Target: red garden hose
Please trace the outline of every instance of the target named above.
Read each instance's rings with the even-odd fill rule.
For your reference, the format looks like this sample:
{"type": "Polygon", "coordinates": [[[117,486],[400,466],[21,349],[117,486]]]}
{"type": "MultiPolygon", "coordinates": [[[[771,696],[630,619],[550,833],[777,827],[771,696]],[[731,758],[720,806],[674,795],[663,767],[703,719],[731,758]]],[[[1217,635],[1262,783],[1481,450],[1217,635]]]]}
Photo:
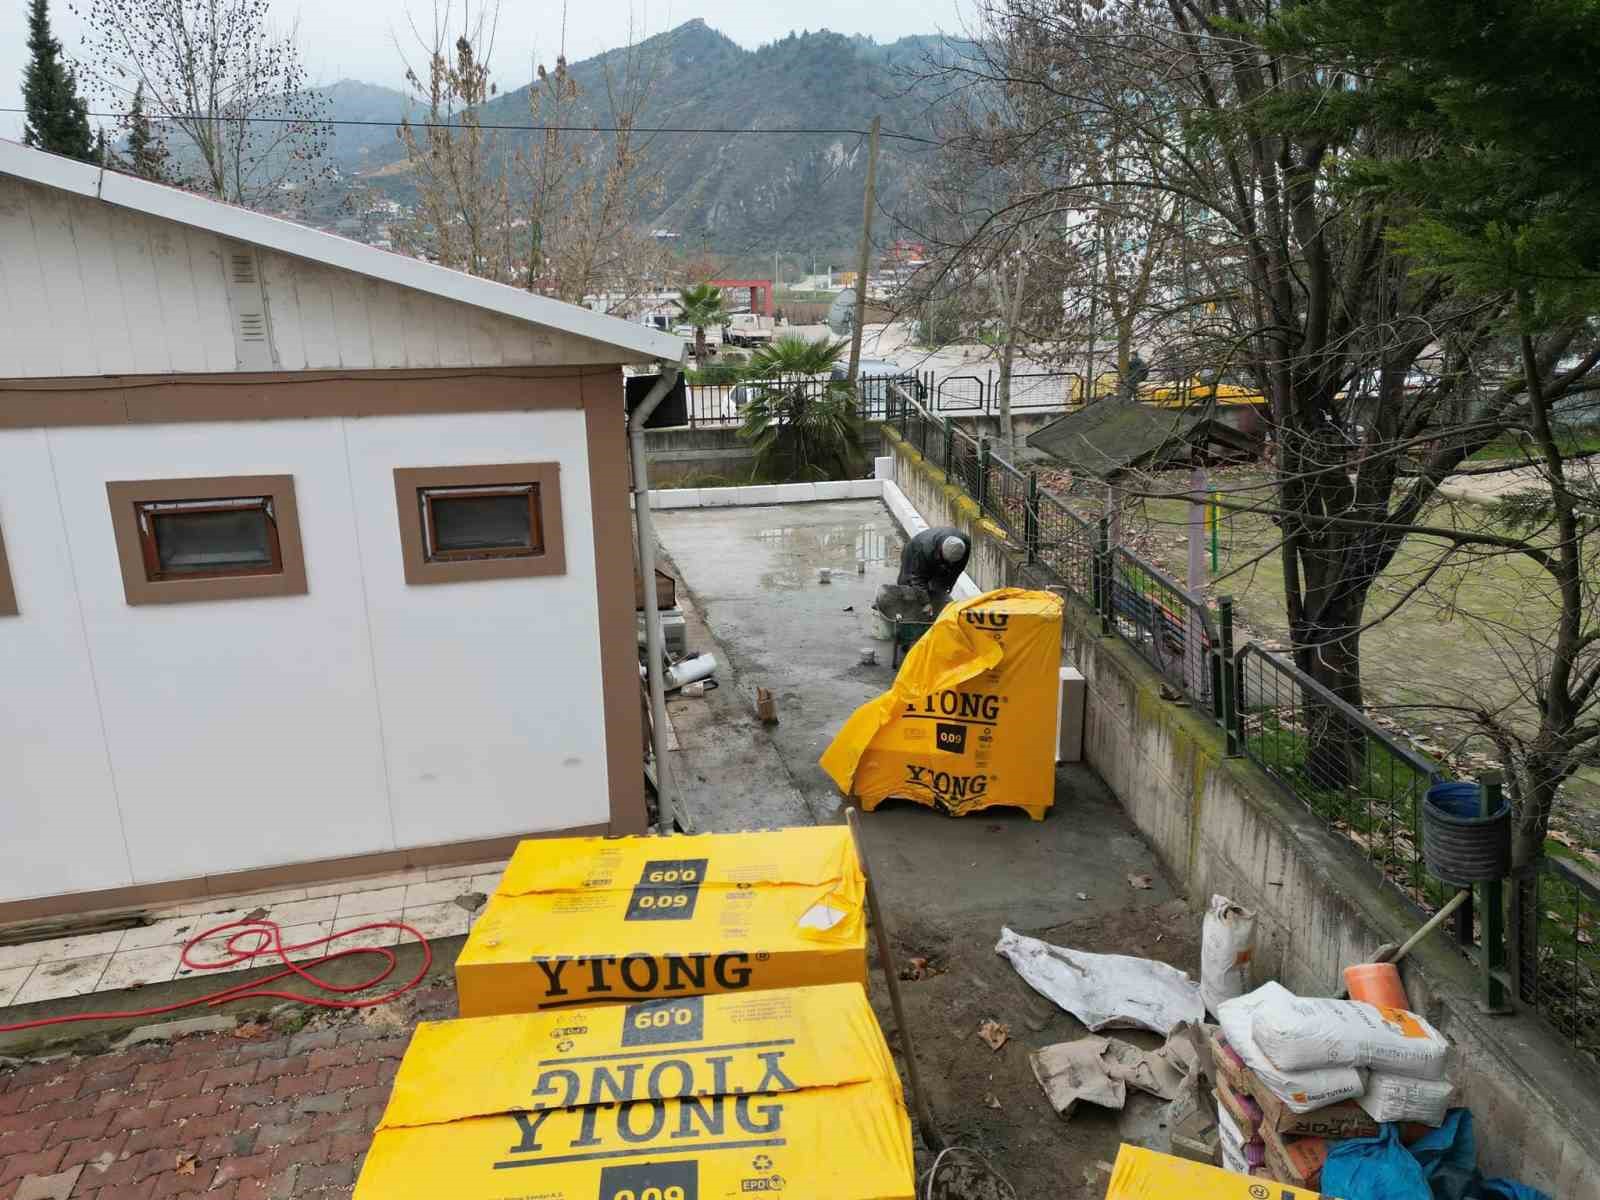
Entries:
{"type": "Polygon", "coordinates": [[[289,946],[282,945],[282,928],[272,920],[246,918],[225,923],[195,935],[183,946],[182,964],[192,970],[242,969],[258,957],[279,959],[284,969],[262,979],[243,982],[217,992],[166,1005],[110,1012],[89,1012],[43,1018],[0,1026],[0,1034],[78,1022],[153,1017],[197,1006],[216,1006],[230,1001],[253,998],[277,998],[329,1009],[359,1010],[389,1002],[420,984],[432,964],[432,949],[425,936],[402,921],[376,921],[289,946]],[[288,955],[320,947],[373,929],[396,929],[417,939],[423,950],[423,960],[412,979],[379,996],[359,1000],[340,998],[376,986],[391,975],[398,963],[394,947],[351,947],[326,953],[302,965],[291,961],[288,955]],[[342,986],[319,977],[313,969],[336,960],[362,954],[380,955],[385,961],[382,969],[368,979],[342,986]],[[212,962],[195,962],[189,957],[197,945],[229,929],[235,930],[225,942],[226,957],[212,962]],[[299,994],[265,986],[294,975],[315,989],[333,995],[299,994]],[[241,944],[245,937],[255,937],[254,946],[241,944]]]}

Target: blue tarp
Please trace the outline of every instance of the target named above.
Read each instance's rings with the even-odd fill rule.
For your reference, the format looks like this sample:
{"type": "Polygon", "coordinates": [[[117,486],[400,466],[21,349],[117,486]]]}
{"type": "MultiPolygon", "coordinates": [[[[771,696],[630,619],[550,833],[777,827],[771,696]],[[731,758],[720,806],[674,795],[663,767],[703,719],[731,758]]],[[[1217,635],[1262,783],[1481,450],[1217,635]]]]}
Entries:
{"type": "Polygon", "coordinates": [[[1377,1137],[1339,1141],[1332,1146],[1321,1175],[1320,1189],[1324,1195],[1342,1200],[1552,1200],[1543,1192],[1509,1180],[1485,1180],[1477,1168],[1472,1112],[1463,1108],[1451,1109],[1443,1125],[1407,1147],[1402,1145],[1397,1124],[1385,1124],[1377,1137]]]}

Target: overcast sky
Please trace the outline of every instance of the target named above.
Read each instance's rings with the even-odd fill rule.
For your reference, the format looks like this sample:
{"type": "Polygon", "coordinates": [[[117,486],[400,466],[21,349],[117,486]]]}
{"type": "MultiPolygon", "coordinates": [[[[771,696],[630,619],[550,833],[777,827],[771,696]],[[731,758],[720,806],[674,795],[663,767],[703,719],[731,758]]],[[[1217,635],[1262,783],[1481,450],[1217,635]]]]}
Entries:
{"type": "MultiPolygon", "coordinates": [[[[749,49],[796,31],[827,29],[889,41],[911,34],[958,31],[960,0],[789,0],[576,0],[568,6],[566,41],[568,58],[577,61],[626,42],[630,20],[648,36],[698,17],[749,49]]],[[[403,83],[395,43],[397,36],[410,43],[407,13],[431,20],[432,0],[274,0],[275,15],[286,26],[298,19],[303,57],[315,83],[351,78],[398,87],[403,83]]],[[[561,42],[562,4],[557,0],[504,0],[495,52],[499,80],[508,88],[526,83],[528,62],[553,58],[561,42]]],[[[0,108],[18,108],[25,50],[27,0],[0,0],[0,108]]],[[[51,0],[54,33],[70,55],[80,50],[81,26],[62,0],[51,0]]],[[[20,138],[22,117],[0,112],[0,137],[20,138]]]]}

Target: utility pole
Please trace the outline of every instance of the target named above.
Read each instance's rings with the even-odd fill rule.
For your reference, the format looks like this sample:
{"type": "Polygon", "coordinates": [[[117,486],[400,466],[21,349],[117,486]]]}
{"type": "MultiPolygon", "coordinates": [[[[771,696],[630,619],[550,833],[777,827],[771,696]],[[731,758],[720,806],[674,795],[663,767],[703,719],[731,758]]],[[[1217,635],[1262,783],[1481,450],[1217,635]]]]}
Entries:
{"type": "Polygon", "coordinates": [[[867,277],[870,265],[871,245],[871,226],[875,203],[875,191],[881,116],[875,116],[870,127],[869,153],[864,205],[864,214],[856,286],[856,302],[852,330],[852,337],[848,368],[848,381],[852,386],[856,383],[859,371],[867,291],[867,277]]]}

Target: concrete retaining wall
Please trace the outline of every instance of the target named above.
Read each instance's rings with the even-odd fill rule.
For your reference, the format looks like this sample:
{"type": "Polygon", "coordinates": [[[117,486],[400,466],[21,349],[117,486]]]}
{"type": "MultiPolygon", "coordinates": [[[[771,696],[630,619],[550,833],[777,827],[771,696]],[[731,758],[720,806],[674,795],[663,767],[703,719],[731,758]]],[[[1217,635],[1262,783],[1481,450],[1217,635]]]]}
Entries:
{"type": "MultiPolygon", "coordinates": [[[[1404,941],[1421,921],[1399,895],[1384,885],[1350,845],[1327,831],[1313,814],[1245,760],[1225,758],[1222,735],[1208,716],[1161,698],[1158,676],[1126,644],[1098,634],[1098,622],[1088,608],[1069,598],[1064,638],[1066,659],[1088,680],[1085,757],[1114,791],[1195,907],[1220,892],[1260,913],[1257,978],[1275,978],[1303,995],[1329,995],[1338,990],[1343,966],[1366,960],[1382,943],[1404,941]]],[[[1454,1044],[1450,1074],[1475,1117],[1484,1171],[1514,1178],[1558,1197],[1600,1200],[1600,1136],[1593,1067],[1574,1064],[1572,1053],[1540,1019],[1528,1014],[1492,1018],[1477,1012],[1474,970],[1439,934],[1410,956],[1402,970],[1412,1005],[1434,1021],[1454,1044]]],[[[971,501],[897,437],[887,436],[898,488],[928,522],[960,525],[975,536],[969,572],[979,587],[1041,586],[997,527],[981,518],[971,501]]],[[[1056,818],[1071,819],[1070,809],[1057,808],[1056,818]]]]}

